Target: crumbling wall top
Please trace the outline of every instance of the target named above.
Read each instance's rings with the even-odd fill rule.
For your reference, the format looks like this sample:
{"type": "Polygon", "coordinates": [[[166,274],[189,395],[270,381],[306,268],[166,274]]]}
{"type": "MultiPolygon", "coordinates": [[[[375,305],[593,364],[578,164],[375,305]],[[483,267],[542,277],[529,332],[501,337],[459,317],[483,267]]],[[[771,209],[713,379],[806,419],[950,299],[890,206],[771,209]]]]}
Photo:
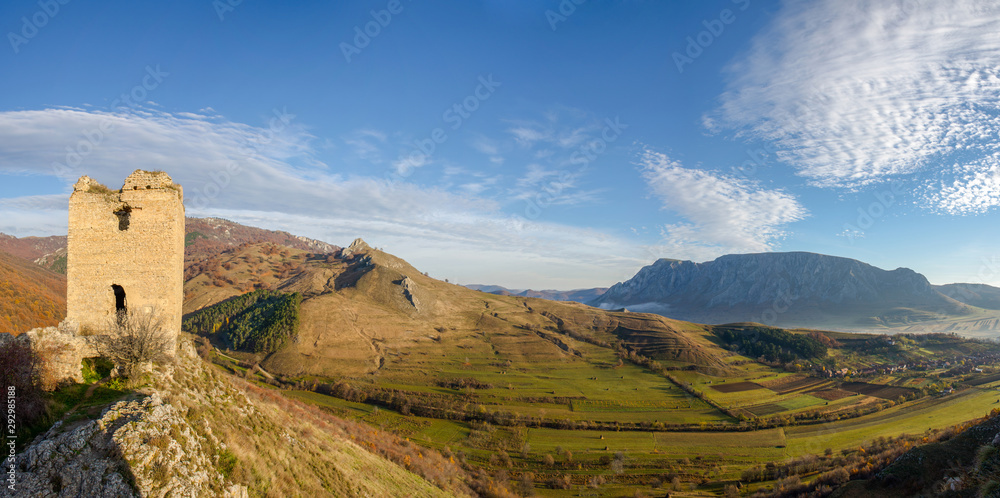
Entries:
{"type": "Polygon", "coordinates": [[[75,183],[73,188],[75,192],[107,193],[112,192],[106,186],[88,176],[84,175],[75,183]]]}
{"type": "Polygon", "coordinates": [[[123,191],[133,190],[160,189],[166,188],[176,190],[178,186],[173,182],[171,178],[166,172],[160,171],[153,171],[135,170],[132,174],[127,177],[122,188],[123,191]]]}

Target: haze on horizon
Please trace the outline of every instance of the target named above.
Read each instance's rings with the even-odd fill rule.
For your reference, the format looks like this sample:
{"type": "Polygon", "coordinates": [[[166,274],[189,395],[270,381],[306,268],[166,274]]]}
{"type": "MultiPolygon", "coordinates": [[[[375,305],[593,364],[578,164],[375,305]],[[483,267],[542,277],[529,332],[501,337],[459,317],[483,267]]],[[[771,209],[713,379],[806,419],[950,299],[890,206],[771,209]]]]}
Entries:
{"type": "Polygon", "coordinates": [[[84,173],[115,188],[133,169],[163,169],[184,187],[188,216],[214,216],[345,245],[358,236],[443,280],[536,289],[603,287],[628,279],[641,267],[661,257],[705,261],[730,252],[806,251],[852,258],[886,269],[908,266],[936,283],[967,282],[1000,285],[998,206],[1000,202],[1000,6],[965,0],[943,4],[920,0],[882,2],[726,0],[709,2],[599,2],[482,0],[438,6],[395,0],[346,5],[229,3],[223,2],[60,4],[54,13],[33,2],[0,4],[6,43],[0,50],[0,96],[0,232],[21,236],[64,234],[70,186],[84,173]]]}

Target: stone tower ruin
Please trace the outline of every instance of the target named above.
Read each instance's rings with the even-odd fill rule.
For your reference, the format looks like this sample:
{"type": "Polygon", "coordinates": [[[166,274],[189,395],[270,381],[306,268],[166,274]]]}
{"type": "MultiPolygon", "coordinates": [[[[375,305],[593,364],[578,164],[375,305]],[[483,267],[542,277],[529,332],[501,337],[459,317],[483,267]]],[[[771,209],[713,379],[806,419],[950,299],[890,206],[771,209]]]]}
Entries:
{"type": "Polygon", "coordinates": [[[181,328],[183,289],[185,226],[185,213],[182,188],[165,173],[136,170],[126,179],[121,191],[112,191],[87,176],[81,177],[74,187],[69,204],[67,275],[67,320],[82,327],[97,331],[105,330],[121,314],[129,312],[155,312],[161,316],[168,333],[176,337],[181,328]]]}

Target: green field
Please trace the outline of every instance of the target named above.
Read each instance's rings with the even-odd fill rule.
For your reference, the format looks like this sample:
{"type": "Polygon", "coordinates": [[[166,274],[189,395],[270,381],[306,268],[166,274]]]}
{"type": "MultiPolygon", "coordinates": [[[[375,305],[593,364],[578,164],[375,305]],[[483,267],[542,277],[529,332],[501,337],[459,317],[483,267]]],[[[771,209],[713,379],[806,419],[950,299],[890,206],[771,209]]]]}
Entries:
{"type": "MultiPolygon", "coordinates": [[[[541,428],[474,427],[468,423],[401,415],[392,411],[305,391],[288,391],[286,395],[325,407],[340,415],[392,431],[429,447],[461,453],[467,460],[490,466],[491,457],[501,450],[508,452],[512,463],[511,472],[530,471],[541,478],[547,475],[569,475],[581,483],[594,476],[601,476],[610,483],[603,488],[606,492],[642,489],[652,493],[652,481],[673,475],[681,477],[684,482],[705,482],[697,489],[711,494],[719,491],[720,483],[738,480],[742,471],[750,467],[810,454],[821,455],[828,449],[835,451],[857,448],[881,437],[894,437],[902,434],[919,435],[929,430],[945,428],[988,413],[997,403],[1000,393],[990,389],[970,388],[952,395],[926,398],[858,418],[827,423],[744,432],[584,431],[541,428]],[[619,451],[624,456],[627,479],[616,475],[608,463],[619,451]],[[553,465],[545,464],[546,455],[552,457],[553,465]],[[569,461],[565,456],[567,449],[572,454],[569,461]]],[[[540,487],[535,491],[542,496],[566,496],[564,491],[540,487]]]]}
{"type": "Polygon", "coordinates": [[[972,388],[948,396],[927,398],[891,408],[878,413],[853,419],[814,425],[786,428],[789,457],[817,453],[828,447],[836,450],[853,447],[876,438],[906,434],[921,434],[930,429],[943,428],[986,415],[994,408],[1000,407],[1000,393],[984,389],[972,388]]]}
{"type": "MultiPolygon", "coordinates": [[[[805,456],[854,451],[877,440],[906,434],[916,436],[972,420],[1000,406],[999,380],[961,389],[951,395],[928,395],[903,403],[839,390],[843,380],[811,377],[806,373],[789,373],[733,355],[726,359],[738,368],[726,375],[686,368],[672,369],[665,375],[622,360],[611,350],[567,337],[564,343],[578,354],[566,355],[526,343],[511,334],[483,334],[486,339],[450,345],[462,354],[442,354],[437,343],[389,358],[377,376],[351,383],[362,388],[388,389],[420,399],[458,400],[472,413],[486,414],[502,411],[534,420],[607,423],[603,429],[578,430],[528,425],[511,426],[420,417],[302,390],[288,391],[288,395],[321,406],[334,413],[379,427],[483,468],[504,468],[502,454],[509,458],[508,475],[534,474],[535,492],[543,496],[578,496],[582,489],[600,496],[630,496],[637,490],[655,494],[676,477],[691,496],[720,494],[723,484],[738,481],[746,469],[805,456]],[[752,430],[714,406],[766,420],[777,420],[781,427],[752,430]],[[782,416],[815,413],[832,414],[828,421],[795,422],[782,416]],[[570,477],[573,489],[552,489],[545,482],[570,477]],[[879,409],[874,413],[857,417],[856,409],[879,409]],[[620,423],[653,424],[640,426],[613,429],[620,423]],[[595,488],[586,484],[599,477],[603,483],[595,488]]],[[[857,382],[918,389],[941,385],[943,370],[877,375],[857,382]]],[[[754,483],[746,489],[760,489],[768,483],[754,483]]]]}

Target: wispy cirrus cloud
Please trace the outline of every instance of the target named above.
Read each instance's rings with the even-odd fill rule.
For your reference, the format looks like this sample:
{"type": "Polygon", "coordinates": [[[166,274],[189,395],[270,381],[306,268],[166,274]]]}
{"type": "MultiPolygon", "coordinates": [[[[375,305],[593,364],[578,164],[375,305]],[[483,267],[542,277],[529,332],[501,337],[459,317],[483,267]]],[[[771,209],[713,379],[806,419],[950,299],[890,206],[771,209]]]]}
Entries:
{"type": "Polygon", "coordinates": [[[489,156],[490,162],[495,165],[502,165],[505,159],[501,153],[500,149],[500,145],[498,141],[489,138],[483,135],[479,135],[472,140],[471,145],[474,149],[483,154],[489,156]]]}
{"type": "Polygon", "coordinates": [[[994,180],[995,156],[1000,146],[1000,4],[970,0],[947,2],[912,0],[877,2],[862,0],[824,0],[813,2],[785,2],[776,19],[755,37],[747,53],[728,68],[731,80],[718,108],[705,116],[705,125],[713,131],[734,130],[740,135],[774,142],[781,158],[817,186],[853,189],[895,178],[910,178],[923,186],[923,204],[933,210],[954,214],[982,212],[1000,205],[994,180]],[[923,183],[927,176],[938,177],[937,181],[923,183]]]}
{"type": "Polygon", "coordinates": [[[387,139],[386,134],[380,131],[371,129],[359,129],[342,138],[343,142],[352,148],[354,154],[359,158],[372,164],[381,164],[383,161],[381,150],[382,145],[386,143],[387,139]]]}
{"type": "Polygon", "coordinates": [[[640,161],[642,175],[656,197],[660,199],[664,209],[674,212],[686,221],[664,226],[662,231],[663,243],[655,251],[672,257],[702,260],[709,259],[725,254],[747,252],[761,252],[773,250],[776,243],[786,235],[785,228],[790,223],[804,219],[809,214],[793,195],[783,191],[763,188],[748,180],[710,171],[686,168],[679,162],[662,153],[646,150],[640,161]]]}

